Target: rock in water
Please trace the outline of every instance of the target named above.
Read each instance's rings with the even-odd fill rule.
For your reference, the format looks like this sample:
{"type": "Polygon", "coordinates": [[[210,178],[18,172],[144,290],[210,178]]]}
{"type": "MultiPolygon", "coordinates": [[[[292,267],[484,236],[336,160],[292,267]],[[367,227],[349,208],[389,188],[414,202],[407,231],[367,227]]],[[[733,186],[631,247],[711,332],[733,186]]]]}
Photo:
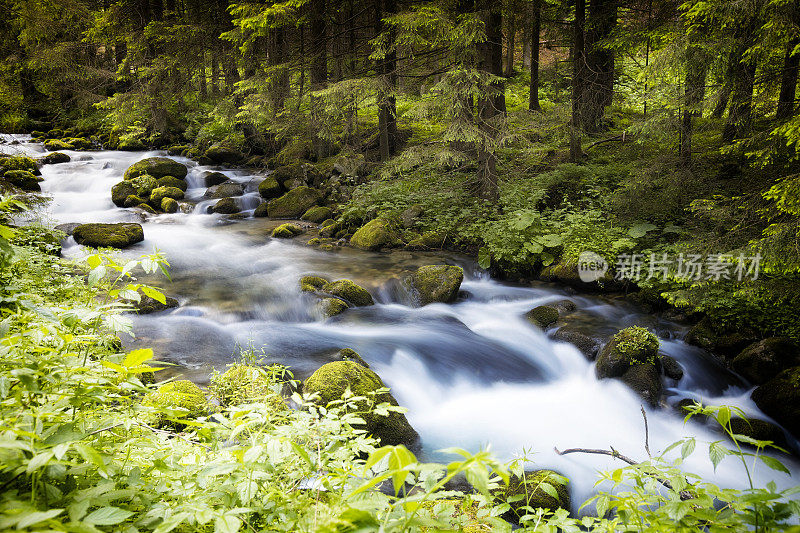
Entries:
{"type": "Polygon", "coordinates": [[[102,247],[125,248],[144,240],[144,234],[142,226],[136,223],[119,223],[113,224],[95,223],[81,225],[76,227],[73,232],[73,237],[78,244],[94,247],[102,247]]]}
{"type": "Polygon", "coordinates": [[[547,305],[542,305],[534,308],[527,312],[525,316],[528,321],[541,328],[544,329],[557,321],[559,317],[559,311],[554,307],[547,305]]]}
{"type": "Polygon", "coordinates": [[[210,187],[221,184],[225,182],[229,179],[226,175],[220,172],[208,172],[204,173],[203,178],[203,182],[205,187],[210,187]]]}
{"type": "Polygon", "coordinates": [[[333,213],[331,209],[327,207],[313,207],[308,210],[301,216],[301,220],[307,221],[318,224],[332,217],[333,213]]]}
{"type": "Polygon", "coordinates": [[[324,298],[317,303],[317,308],[322,315],[327,318],[341,314],[349,308],[348,304],[342,300],[337,298],[324,298]]]}
{"type": "Polygon", "coordinates": [[[639,364],[648,364],[655,367],[659,344],[658,338],[652,333],[641,327],[635,326],[621,330],[603,347],[597,358],[596,373],[599,378],[615,378],[620,377],[630,368],[639,364]]]}
{"type": "Polygon", "coordinates": [[[71,159],[69,155],[59,152],[51,152],[46,155],[40,159],[42,164],[57,164],[69,162],[71,159]]]}
{"type": "Polygon", "coordinates": [[[393,224],[387,220],[382,218],[376,218],[366,224],[357,230],[350,239],[350,243],[355,247],[366,250],[377,250],[381,248],[395,246],[400,244],[400,238],[393,224]]]}
{"type": "Polygon", "coordinates": [[[206,198],[216,199],[223,198],[228,198],[240,196],[244,194],[244,189],[242,185],[231,181],[216,185],[208,188],[204,196],[206,198]]]}
{"type": "Polygon", "coordinates": [[[764,383],[771,379],[784,369],[800,365],[800,352],[796,344],[788,338],[773,337],[751,344],[732,360],[731,365],[733,369],[751,382],[757,384],[764,383]]]}
{"type": "Polygon", "coordinates": [[[221,198],[212,208],[212,212],[220,214],[233,214],[239,212],[239,208],[237,203],[234,198],[221,198]]]}
{"type": "Polygon", "coordinates": [[[152,176],[157,179],[167,176],[172,176],[179,179],[184,179],[188,172],[188,167],[171,159],[162,157],[153,157],[144,159],[130,166],[125,172],[124,179],[129,180],[139,176],[147,174],[152,176]]]}
{"type": "Polygon", "coordinates": [[[299,282],[300,288],[302,292],[315,292],[322,289],[325,285],[329,283],[329,280],[326,279],[319,276],[308,275],[300,278],[299,282]]]}
{"type": "Polygon", "coordinates": [[[129,181],[125,180],[112,186],[111,193],[112,202],[118,207],[124,207],[125,201],[129,196],[136,195],[138,189],[129,181]]]}
{"type": "Polygon", "coordinates": [[[260,196],[266,199],[272,199],[281,196],[282,189],[280,185],[274,177],[268,176],[259,184],[258,189],[260,196]]]}
{"type": "Polygon", "coordinates": [[[43,179],[26,170],[8,170],[3,174],[2,178],[16,187],[25,191],[36,192],[42,191],[39,183],[43,179]]]}
{"type": "Polygon", "coordinates": [[[374,300],[368,291],[350,280],[345,279],[326,284],[322,287],[322,291],[336,297],[343,299],[355,306],[367,306],[374,305],[374,300]]]}
{"type": "MultiPolygon", "coordinates": [[[[319,393],[321,405],[326,405],[332,401],[340,399],[348,388],[357,396],[370,397],[370,393],[385,387],[380,377],[373,371],[353,361],[336,361],[322,366],[303,383],[303,391],[308,394],[319,393]]],[[[390,412],[388,416],[380,416],[371,411],[362,415],[366,430],[379,439],[383,445],[397,445],[402,444],[412,448],[417,443],[419,436],[402,413],[390,412]]],[[[385,393],[374,396],[374,404],[386,402],[396,406],[397,402],[391,394],[385,393]]]]}
{"type": "Polygon", "coordinates": [[[753,391],[751,397],[760,409],[781,424],[796,437],[800,437],[800,366],[785,370],[753,391]]]}
{"type": "Polygon", "coordinates": [[[139,302],[134,302],[134,305],[138,314],[149,314],[159,312],[178,307],[179,303],[176,299],[165,295],[165,303],[162,303],[154,298],[142,294],[139,302]]]}
{"type": "Polygon", "coordinates": [[[318,203],[321,197],[319,191],[306,186],[300,186],[290,191],[278,198],[273,199],[268,202],[268,215],[272,218],[298,218],[310,208],[318,203]]]}
{"type": "Polygon", "coordinates": [[[274,229],[271,235],[274,238],[292,238],[305,232],[301,227],[295,224],[290,223],[286,223],[281,225],[274,229]]]}
{"type": "Polygon", "coordinates": [[[421,305],[426,305],[435,302],[449,303],[454,301],[458,294],[464,275],[462,267],[447,265],[428,265],[419,268],[410,278],[411,285],[417,292],[421,305]]]}
{"type": "Polygon", "coordinates": [[[544,509],[554,512],[560,508],[570,510],[570,495],[567,486],[568,480],[563,476],[551,470],[526,471],[523,477],[512,475],[503,493],[506,500],[516,496],[515,501],[510,502],[511,511],[503,517],[516,522],[524,515],[530,514],[524,507],[530,507],[534,509],[544,509]],[[543,483],[550,485],[555,491],[555,498],[549,491],[542,488],[543,483]]]}
{"type": "Polygon", "coordinates": [[[624,383],[652,406],[656,406],[659,402],[663,391],[663,387],[661,381],[661,377],[655,365],[649,364],[636,364],[628,369],[621,377],[621,381],[624,383]]]}
{"type": "Polygon", "coordinates": [[[206,150],[204,156],[216,163],[236,163],[242,160],[244,156],[239,150],[223,142],[214,144],[206,150]]]}
{"type": "Polygon", "coordinates": [[[162,186],[153,189],[150,195],[150,204],[155,207],[160,208],[163,199],[168,198],[179,200],[184,198],[184,194],[182,190],[176,187],[162,186]]]}
{"type": "Polygon", "coordinates": [[[596,339],[586,334],[569,327],[561,327],[551,336],[555,340],[570,343],[589,359],[593,360],[596,358],[600,342],[596,339]]]}

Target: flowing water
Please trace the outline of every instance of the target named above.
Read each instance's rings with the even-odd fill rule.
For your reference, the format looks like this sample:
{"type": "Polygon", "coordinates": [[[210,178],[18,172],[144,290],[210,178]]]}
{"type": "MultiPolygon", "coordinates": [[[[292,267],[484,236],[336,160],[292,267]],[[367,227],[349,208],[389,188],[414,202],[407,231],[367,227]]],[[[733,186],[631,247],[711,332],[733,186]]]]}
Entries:
{"type": "MultiPolygon", "coordinates": [[[[142,221],[146,240],[123,253],[131,258],[158,249],[169,259],[172,282],[159,280],[164,291],[180,300],[180,307],[163,313],[133,317],[136,338],[125,345],[153,347],[160,359],[176,364],[174,371],[202,384],[214,368],[224,370],[242,347],[253,346],[267,361],[289,365],[297,378],[304,378],[346,346],[357,351],[386,382],[420,434],[427,458],[446,461],[435,450],[456,445],[474,451],[489,445],[500,458],[510,459],[529,451],[536,468],[554,468],[572,479],[573,501],[581,502],[591,495],[598,471],[621,466],[619,462],[604,456],[575,454],[558,457],[552,448],[614,448],[631,457],[645,459],[645,432],[640,411],[642,400],[616,380],[596,380],[593,364],[570,345],[556,342],[524,320],[525,310],[568,297],[578,309],[561,320],[603,339],[630,325],[644,325],[659,334],[663,351],[678,360],[686,373],[680,381],[665,380],[670,405],[682,398],[696,398],[708,404],[735,404],[751,415],[767,419],[750,400],[748,387],[703,351],[681,342],[687,327],[642,312],[624,300],[582,295],[555,285],[520,286],[491,280],[471,259],[447,253],[371,253],[345,248],[329,253],[304,245],[309,235],[288,242],[267,237],[279,222],[252,218],[232,221],[223,215],[208,214],[199,177],[208,168],[175,156],[189,167],[187,198],[197,202],[194,212],[142,217],[134,210],[114,207],[109,191],[132,162],[164,152],[69,152],[72,162],[42,167],[43,191],[53,197],[47,213],[53,223],[142,221]],[[458,264],[467,272],[458,302],[414,308],[395,280],[421,266],[434,263],[458,264]],[[349,278],[371,290],[378,305],[353,309],[325,321],[314,315],[314,296],[299,292],[298,277],[314,273],[332,279],[349,278]]],[[[696,436],[698,448],[685,467],[723,486],[746,487],[745,470],[730,457],[714,472],[701,443],[724,439],[710,427],[693,421],[686,424],[673,409],[648,409],[650,448],[654,452],[683,437],[696,436]]],[[[223,170],[230,178],[247,186],[239,207],[252,211],[258,203],[257,185],[261,177],[235,170],[223,170]]],[[[24,136],[4,137],[20,144],[0,146],[0,151],[38,156],[44,149],[24,136]]],[[[761,485],[774,479],[780,488],[797,484],[790,477],[761,466],[755,476],[761,485]]],[[[84,252],[70,237],[63,248],[65,256],[77,256],[84,252]]],[[[782,456],[794,474],[800,472],[799,463],[782,456]]]]}

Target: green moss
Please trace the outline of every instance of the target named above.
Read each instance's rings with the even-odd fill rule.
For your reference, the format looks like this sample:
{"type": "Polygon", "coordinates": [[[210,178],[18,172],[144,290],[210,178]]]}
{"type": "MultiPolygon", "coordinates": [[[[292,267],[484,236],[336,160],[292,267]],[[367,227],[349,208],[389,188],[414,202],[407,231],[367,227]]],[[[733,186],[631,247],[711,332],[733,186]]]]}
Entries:
{"type": "Polygon", "coordinates": [[[51,151],[70,150],[74,150],[75,148],[74,146],[68,143],[61,140],[55,139],[51,139],[44,142],[43,145],[46,150],[51,151]]]}
{"type": "Polygon", "coordinates": [[[534,509],[545,509],[555,512],[558,508],[570,509],[570,498],[566,478],[551,470],[539,470],[524,473],[523,477],[512,476],[504,494],[507,500],[512,498],[516,500],[509,503],[514,513],[519,517],[529,513],[524,507],[530,507],[534,509]],[[554,489],[558,497],[556,499],[543,488],[543,484],[548,484],[554,489]]]}
{"type": "Polygon", "coordinates": [[[16,170],[23,170],[31,172],[34,174],[38,172],[38,165],[33,159],[23,156],[12,156],[8,157],[4,157],[0,158],[0,175],[7,171],[16,170]]]}
{"type": "Polygon", "coordinates": [[[125,173],[124,178],[128,180],[147,174],[156,178],[161,178],[167,176],[172,176],[181,179],[185,178],[188,172],[188,167],[171,159],[162,157],[153,157],[144,159],[135,163],[128,168],[125,173]]]}
{"type": "Polygon", "coordinates": [[[258,189],[261,196],[266,199],[272,199],[280,196],[282,190],[280,185],[274,177],[268,176],[259,185],[258,189]]]}
{"type": "MultiPolygon", "coordinates": [[[[380,377],[373,371],[357,363],[350,361],[336,361],[322,366],[303,383],[303,393],[319,395],[321,404],[326,405],[332,401],[341,399],[348,387],[355,396],[374,397],[375,404],[386,402],[392,405],[399,405],[390,393],[375,394],[375,391],[385,387],[380,377]]],[[[358,408],[366,412],[362,416],[366,424],[367,431],[379,438],[384,445],[393,445],[404,444],[411,447],[418,439],[418,434],[410,425],[402,413],[392,412],[387,416],[381,416],[372,412],[366,403],[358,408]]]]}
{"type": "Polygon", "coordinates": [[[226,142],[217,142],[207,149],[204,155],[213,162],[220,163],[237,163],[243,159],[244,155],[234,146],[226,142]]]}
{"type": "Polygon", "coordinates": [[[271,235],[274,238],[292,238],[303,233],[305,231],[301,227],[295,224],[290,223],[286,223],[281,225],[274,229],[271,235]]]}
{"type": "Polygon", "coordinates": [[[153,190],[159,186],[156,180],[153,176],[145,174],[131,179],[130,182],[136,190],[136,195],[143,197],[148,198],[153,190]]]}
{"type": "Polygon", "coordinates": [[[411,276],[410,281],[418,296],[421,305],[426,305],[435,302],[449,303],[456,299],[464,275],[462,267],[447,265],[427,265],[420,268],[411,276]]]}
{"type": "Polygon", "coordinates": [[[150,205],[160,207],[163,199],[168,198],[179,200],[184,198],[184,194],[182,190],[176,187],[162,186],[153,189],[150,195],[150,205]]]}
{"type": "Polygon", "coordinates": [[[342,300],[337,298],[324,298],[317,303],[317,308],[322,315],[327,318],[341,314],[349,308],[348,304],[342,300]]]}
{"type": "Polygon", "coordinates": [[[394,225],[388,220],[381,218],[376,218],[363,226],[357,230],[350,240],[351,244],[356,247],[367,250],[377,250],[381,248],[395,246],[400,243],[400,237],[394,225]]]}
{"type": "Polygon", "coordinates": [[[544,305],[533,308],[524,315],[528,321],[541,328],[546,328],[557,321],[559,317],[559,313],[557,309],[551,306],[544,305]]]}
{"type": "Polygon", "coordinates": [[[129,208],[136,207],[144,203],[146,203],[146,199],[134,194],[135,195],[129,195],[125,200],[122,207],[129,208]]]}
{"type": "Polygon", "coordinates": [[[212,210],[214,213],[225,214],[230,214],[239,213],[239,208],[237,203],[234,198],[226,197],[227,198],[222,198],[213,206],[212,210]]]}
{"type": "Polygon", "coordinates": [[[326,220],[329,220],[333,213],[330,208],[326,207],[316,206],[318,207],[313,207],[308,210],[301,216],[301,220],[308,221],[314,223],[320,223],[326,220]]]}
{"type": "Polygon", "coordinates": [[[147,149],[145,145],[141,140],[137,139],[124,139],[118,143],[116,148],[121,151],[139,151],[147,149]]]}
{"type": "Polygon", "coordinates": [[[368,291],[350,280],[345,279],[325,284],[322,289],[324,292],[342,299],[355,306],[368,306],[374,304],[374,300],[368,291]]]}
{"type": "Polygon", "coordinates": [[[272,218],[296,218],[300,216],[313,206],[317,204],[321,197],[320,192],[307,186],[301,186],[295,188],[278,198],[273,199],[268,202],[268,215],[272,218]]]}
{"type": "Polygon", "coordinates": [[[233,365],[223,374],[216,373],[212,375],[209,390],[222,406],[240,405],[245,403],[262,402],[266,403],[276,411],[285,411],[289,409],[278,392],[280,384],[275,380],[273,375],[264,368],[237,363],[233,365]]]}
{"type": "Polygon", "coordinates": [[[624,383],[644,400],[652,406],[657,406],[662,395],[663,387],[660,374],[655,365],[651,364],[635,364],[624,372],[620,379],[624,383]]]}
{"type": "Polygon", "coordinates": [[[63,139],[63,141],[70,145],[74,147],[75,150],[88,150],[92,148],[92,143],[88,140],[84,138],[80,137],[73,137],[71,138],[63,139]]]}
{"type": "Polygon", "coordinates": [[[157,187],[174,187],[179,189],[184,192],[188,189],[188,185],[185,180],[177,178],[173,176],[166,176],[157,179],[157,187]]]}
{"type": "Polygon", "coordinates": [[[74,230],[73,237],[78,244],[95,247],[105,247],[124,248],[144,240],[143,228],[140,224],[132,223],[103,224],[101,223],[91,223],[77,226],[74,230]]]}
{"type": "Polygon", "coordinates": [[[324,278],[318,276],[308,275],[300,278],[299,282],[301,291],[306,292],[315,292],[322,289],[329,281],[324,278]]]}
{"type": "Polygon", "coordinates": [[[7,170],[3,175],[3,179],[21,189],[27,191],[40,191],[41,189],[39,183],[43,179],[26,170],[7,170]]]}
{"type": "Polygon", "coordinates": [[[659,344],[658,338],[646,329],[638,326],[633,326],[620,331],[605,345],[598,355],[596,369],[598,377],[620,377],[631,367],[638,364],[655,365],[659,344]]]}
{"type": "Polygon", "coordinates": [[[179,209],[179,205],[176,199],[171,198],[167,197],[162,199],[160,206],[160,209],[165,213],[176,213],[179,209]]]}
{"type": "Polygon", "coordinates": [[[351,361],[357,363],[366,368],[369,368],[369,364],[356,352],[349,348],[344,348],[339,351],[337,355],[341,360],[346,361],[351,361]]]}
{"type": "Polygon", "coordinates": [[[43,164],[56,164],[65,163],[71,161],[71,157],[66,154],[59,152],[51,152],[40,158],[40,162],[43,164]]]}
{"type": "Polygon", "coordinates": [[[444,242],[444,238],[437,232],[433,231],[426,231],[421,236],[408,240],[408,246],[414,248],[440,248],[444,242]]]}
{"type": "Polygon", "coordinates": [[[202,390],[189,380],[178,380],[167,383],[145,396],[141,403],[145,406],[155,408],[160,411],[154,415],[154,420],[150,420],[157,426],[170,426],[180,430],[184,425],[179,421],[207,415],[210,411],[210,407],[202,390]]]}
{"type": "Polygon", "coordinates": [[[123,207],[127,198],[132,195],[136,195],[137,191],[136,187],[132,185],[130,181],[122,181],[111,187],[111,198],[113,203],[118,207],[123,207]]]}
{"type": "Polygon", "coordinates": [[[259,218],[263,218],[268,216],[267,203],[265,202],[261,202],[255,209],[253,213],[253,217],[259,218]]]}
{"type": "Polygon", "coordinates": [[[244,194],[244,189],[241,184],[230,182],[226,182],[210,187],[206,192],[205,197],[214,199],[236,197],[244,194]]]}
{"type": "Polygon", "coordinates": [[[146,203],[142,203],[135,207],[137,208],[148,213],[153,214],[158,214],[156,210],[153,207],[146,203]]]}

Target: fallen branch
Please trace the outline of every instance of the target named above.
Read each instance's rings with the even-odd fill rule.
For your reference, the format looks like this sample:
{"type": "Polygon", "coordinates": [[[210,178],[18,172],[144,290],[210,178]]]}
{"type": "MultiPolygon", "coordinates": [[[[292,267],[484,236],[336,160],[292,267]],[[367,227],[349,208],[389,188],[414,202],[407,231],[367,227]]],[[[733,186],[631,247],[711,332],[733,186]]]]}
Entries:
{"type": "Polygon", "coordinates": [[[626,138],[626,132],[623,132],[622,134],[612,137],[600,140],[593,143],[586,147],[584,150],[587,150],[593,147],[604,143],[616,141],[625,142],[626,138]]]}

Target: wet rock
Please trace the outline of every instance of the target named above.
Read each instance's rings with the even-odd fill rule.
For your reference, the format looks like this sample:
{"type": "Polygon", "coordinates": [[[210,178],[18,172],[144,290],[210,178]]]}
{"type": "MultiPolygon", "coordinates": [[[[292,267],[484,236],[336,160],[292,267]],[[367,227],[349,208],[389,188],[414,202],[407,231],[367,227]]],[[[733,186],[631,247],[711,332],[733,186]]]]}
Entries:
{"type": "Polygon", "coordinates": [[[322,287],[322,291],[333,296],[340,298],[355,306],[367,306],[374,305],[374,300],[368,291],[350,280],[345,279],[327,283],[322,287]]]}
{"type": "Polygon", "coordinates": [[[116,149],[122,151],[141,151],[147,148],[145,144],[141,140],[137,139],[126,139],[122,140],[117,144],[116,149]]]}
{"type": "Polygon", "coordinates": [[[123,207],[127,208],[131,208],[136,207],[142,204],[146,203],[146,199],[134,194],[127,197],[124,202],[123,207]]]}
{"type": "Polygon", "coordinates": [[[381,218],[376,218],[363,226],[355,232],[350,240],[351,245],[364,250],[377,250],[381,248],[395,246],[400,244],[400,237],[393,224],[388,220],[381,218]]]}
{"type": "Polygon", "coordinates": [[[54,229],[60,231],[69,236],[73,234],[75,228],[81,225],[81,223],[66,223],[57,225],[54,229]]]}
{"type": "Polygon", "coordinates": [[[552,335],[552,339],[571,344],[575,347],[590,360],[595,360],[601,343],[596,339],[586,334],[568,327],[561,327],[552,335]]]}
{"type": "Polygon", "coordinates": [[[533,324],[543,329],[546,328],[557,321],[559,317],[559,313],[556,308],[548,305],[541,305],[532,309],[525,314],[526,319],[533,324]]]}
{"type": "Polygon", "coordinates": [[[26,170],[7,170],[2,176],[7,182],[24,191],[35,192],[41,191],[41,187],[39,183],[43,179],[26,170]]]}
{"type": "Polygon", "coordinates": [[[205,172],[202,176],[203,183],[205,187],[212,187],[226,182],[230,179],[226,175],[220,172],[215,171],[213,172],[205,172]]]}
{"type": "Polygon", "coordinates": [[[408,244],[407,247],[411,249],[419,249],[440,248],[443,246],[445,239],[442,235],[434,231],[426,231],[419,236],[408,240],[408,244]]]}
{"type": "Polygon", "coordinates": [[[239,207],[235,199],[229,197],[220,199],[211,209],[213,213],[224,214],[233,214],[239,212],[239,207]]]}
{"type": "Polygon", "coordinates": [[[5,154],[0,154],[0,175],[1,175],[8,171],[19,170],[28,171],[35,175],[41,175],[36,161],[28,157],[22,156],[9,156],[5,154]]]}
{"type": "Polygon", "coordinates": [[[265,202],[261,202],[255,209],[253,213],[253,217],[260,218],[264,218],[268,216],[267,203],[265,202]]]}
{"type": "Polygon", "coordinates": [[[146,203],[143,203],[138,205],[135,207],[150,214],[156,215],[158,214],[156,210],[153,207],[146,203]]]}
{"type": "Polygon", "coordinates": [[[686,343],[702,348],[725,359],[729,359],[735,356],[749,345],[757,340],[752,333],[745,331],[718,331],[709,317],[705,317],[691,328],[684,339],[686,343]]]}
{"type": "Polygon", "coordinates": [[[168,154],[174,156],[182,156],[190,149],[190,145],[172,145],[167,148],[168,154]]]}
{"type": "Polygon", "coordinates": [[[179,179],[185,179],[189,169],[184,165],[171,159],[163,157],[150,157],[134,163],[125,172],[124,179],[129,180],[145,174],[152,176],[157,179],[167,176],[172,176],[179,179]]]}
{"type": "Polygon", "coordinates": [[[317,303],[317,308],[323,316],[327,318],[341,314],[349,308],[348,304],[342,300],[337,298],[324,298],[317,303]]]}
{"type": "Polygon", "coordinates": [[[512,475],[508,484],[502,492],[503,499],[507,500],[516,497],[516,501],[510,502],[511,510],[503,517],[517,524],[521,517],[530,513],[525,507],[536,509],[545,509],[554,512],[560,508],[570,510],[570,494],[567,486],[568,480],[563,476],[551,470],[526,471],[523,477],[512,475]],[[541,487],[545,482],[555,490],[556,497],[541,487]]]}
{"type": "Polygon", "coordinates": [[[800,365],[783,371],[773,378],[754,390],[751,397],[759,408],[766,414],[782,425],[796,437],[800,437],[800,365]]]}
{"type": "Polygon", "coordinates": [[[188,185],[186,181],[181,179],[176,178],[172,176],[166,176],[156,180],[158,187],[174,187],[179,189],[184,192],[188,189],[188,185]]]}
{"type": "Polygon", "coordinates": [[[790,338],[773,337],[754,343],[747,347],[731,361],[731,368],[754,384],[762,384],[773,378],[784,369],[800,365],[800,351],[795,343],[790,338]]]}
{"type": "Polygon", "coordinates": [[[655,367],[659,344],[658,338],[652,333],[641,327],[635,326],[621,330],[604,346],[597,357],[596,368],[596,373],[599,378],[611,378],[620,377],[630,368],[636,365],[645,364],[655,367]]]}
{"type": "Polygon", "coordinates": [[[410,278],[410,284],[418,296],[420,305],[425,305],[436,302],[447,303],[453,302],[457,297],[464,275],[462,267],[448,265],[427,265],[419,268],[410,278]]]}
{"type": "Polygon", "coordinates": [[[136,187],[132,185],[130,181],[123,181],[112,186],[111,193],[112,202],[118,207],[124,207],[125,201],[130,195],[136,195],[137,191],[136,187]]]}
{"type": "Polygon", "coordinates": [[[241,151],[230,145],[224,142],[220,142],[214,144],[205,151],[204,156],[215,163],[225,163],[234,164],[240,162],[244,157],[241,151]]]}
{"type": "Polygon", "coordinates": [[[290,223],[286,223],[281,225],[274,229],[271,235],[274,238],[292,238],[305,232],[304,231],[303,228],[295,224],[290,223]]]}
{"type": "Polygon", "coordinates": [[[156,390],[143,397],[142,406],[173,411],[178,409],[183,413],[168,418],[163,412],[152,415],[151,425],[161,428],[170,427],[179,430],[186,426],[179,420],[193,419],[206,415],[211,411],[211,407],[201,389],[191,381],[185,380],[177,380],[162,385],[156,390]]]}
{"type": "Polygon", "coordinates": [[[46,140],[43,144],[44,148],[48,151],[73,150],[76,148],[74,146],[64,141],[57,139],[46,140]]]}
{"type": "Polygon", "coordinates": [[[179,204],[176,199],[170,198],[163,198],[160,205],[160,209],[165,213],[176,213],[179,209],[179,204]]]}
{"type": "Polygon", "coordinates": [[[680,364],[672,357],[668,355],[662,354],[660,358],[661,365],[664,375],[670,379],[679,380],[683,378],[684,372],[680,364]]]}
{"type": "Polygon", "coordinates": [[[577,308],[576,304],[572,301],[568,299],[563,299],[547,304],[547,305],[554,308],[558,311],[559,315],[565,315],[574,312],[577,308]]]}
{"type": "Polygon", "coordinates": [[[63,139],[63,141],[72,146],[76,150],[88,150],[92,148],[92,143],[85,138],[81,137],[70,137],[72,138],[63,139]]]}
{"type": "Polygon", "coordinates": [[[320,225],[320,233],[319,231],[321,237],[330,238],[334,237],[339,230],[339,225],[336,221],[332,219],[324,220],[320,225]]]}
{"type": "Polygon", "coordinates": [[[400,215],[401,224],[405,228],[409,228],[413,227],[419,218],[424,213],[422,206],[417,204],[410,207],[404,210],[400,215]]]}
{"type": "MultiPolygon", "coordinates": [[[[394,397],[389,393],[375,395],[375,391],[386,386],[375,372],[352,361],[336,361],[322,366],[303,383],[304,394],[319,394],[321,405],[326,405],[332,401],[341,399],[348,387],[356,396],[374,396],[374,404],[386,402],[392,405],[399,405],[394,397]]],[[[389,416],[381,416],[369,411],[361,415],[365,422],[365,429],[379,439],[383,445],[404,445],[408,447],[414,447],[419,439],[419,434],[411,427],[403,413],[390,412],[389,416]]],[[[362,408],[367,409],[366,403],[362,408]]]]}
{"type": "Polygon", "coordinates": [[[315,292],[321,290],[325,285],[329,283],[329,280],[319,276],[308,275],[300,278],[299,282],[300,288],[302,292],[315,292]]]}
{"type": "Polygon", "coordinates": [[[165,295],[165,302],[163,303],[147,295],[141,294],[141,298],[139,302],[133,302],[134,305],[138,314],[150,314],[178,307],[179,303],[176,299],[165,295]]]}
{"type": "Polygon", "coordinates": [[[184,198],[184,194],[182,190],[175,187],[163,186],[161,187],[157,187],[153,189],[150,195],[150,204],[155,207],[160,207],[163,199],[168,198],[176,200],[180,200],[184,198]]]}
{"type": "Polygon", "coordinates": [[[344,361],[351,361],[361,365],[366,368],[370,368],[368,363],[356,352],[349,348],[345,348],[340,350],[337,354],[338,358],[344,361]]]}
{"type": "Polygon", "coordinates": [[[301,216],[301,220],[307,221],[318,224],[326,220],[331,219],[333,212],[330,208],[326,207],[316,206],[318,207],[313,207],[308,210],[301,216]]]}
{"type": "Polygon", "coordinates": [[[144,240],[144,233],[141,225],[134,223],[118,223],[114,224],[94,223],[82,224],[76,227],[73,232],[73,237],[78,244],[94,247],[102,247],[125,248],[144,240]]]}
{"type": "Polygon", "coordinates": [[[258,190],[261,197],[267,199],[271,199],[279,197],[282,193],[282,189],[279,183],[272,177],[268,175],[258,186],[258,190]]]}
{"type": "Polygon", "coordinates": [[[136,195],[146,198],[149,198],[151,192],[159,185],[153,176],[147,175],[141,175],[128,181],[136,188],[136,195]]]}
{"type": "Polygon", "coordinates": [[[612,272],[606,271],[597,281],[585,282],[580,278],[577,262],[571,262],[563,263],[559,262],[543,268],[538,278],[544,281],[559,282],[571,287],[581,290],[589,291],[610,292],[618,291],[622,289],[626,286],[626,282],[615,280],[612,272]]]}
{"type": "Polygon", "coordinates": [[[244,194],[244,189],[242,185],[231,181],[229,181],[208,188],[204,196],[205,198],[214,199],[229,198],[241,196],[244,194]]]}
{"type": "MultiPolygon", "coordinates": [[[[730,422],[732,433],[739,435],[743,435],[759,441],[770,441],[781,447],[785,447],[786,443],[785,435],[782,429],[778,426],[768,421],[757,419],[746,419],[739,417],[733,417],[730,422]]],[[[749,445],[741,439],[736,439],[747,445],[749,445]]]]}
{"type": "Polygon", "coordinates": [[[317,204],[321,197],[319,191],[305,186],[301,186],[290,191],[278,198],[273,199],[268,202],[268,215],[272,218],[298,218],[310,208],[317,204]]]}
{"type": "Polygon", "coordinates": [[[256,402],[267,403],[273,411],[285,411],[289,409],[281,395],[276,393],[273,388],[277,381],[270,377],[267,370],[263,368],[237,363],[222,374],[215,374],[212,378],[208,389],[221,406],[233,406],[256,402]]]}
{"type": "Polygon", "coordinates": [[[661,377],[655,365],[647,364],[636,364],[626,370],[620,379],[624,383],[652,406],[657,406],[661,397],[663,391],[663,387],[661,381],[661,377]]]}
{"type": "Polygon", "coordinates": [[[69,155],[59,152],[52,152],[40,158],[41,163],[46,165],[49,164],[56,164],[65,163],[71,161],[71,159],[69,155]]]}

